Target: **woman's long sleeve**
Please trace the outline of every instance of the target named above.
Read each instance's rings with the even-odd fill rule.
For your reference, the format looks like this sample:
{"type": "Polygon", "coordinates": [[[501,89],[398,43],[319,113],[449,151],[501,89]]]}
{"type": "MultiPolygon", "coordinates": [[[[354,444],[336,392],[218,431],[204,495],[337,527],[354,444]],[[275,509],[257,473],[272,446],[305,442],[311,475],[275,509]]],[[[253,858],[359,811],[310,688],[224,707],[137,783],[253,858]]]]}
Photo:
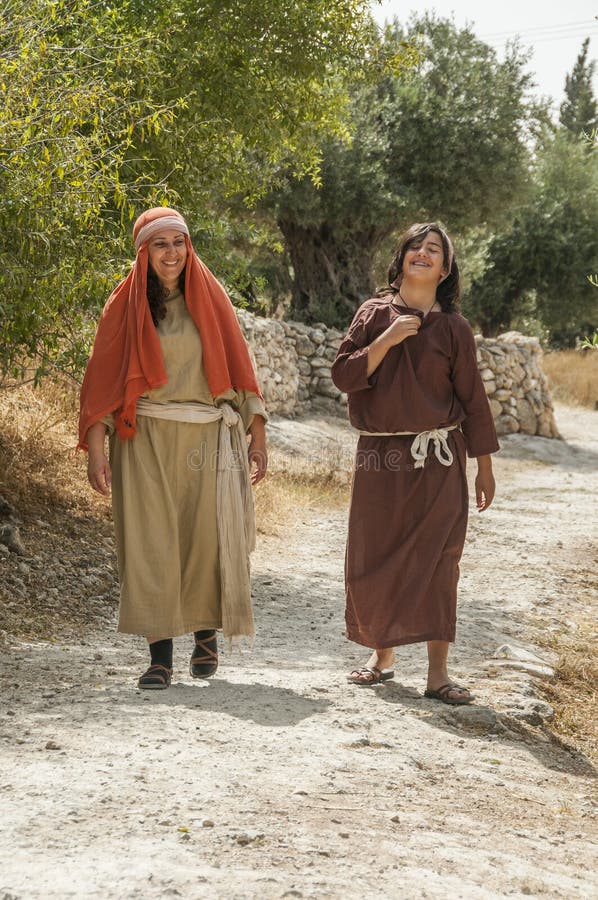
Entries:
{"type": "Polygon", "coordinates": [[[101,417],[100,421],[106,426],[108,436],[111,437],[115,431],[114,415],[115,414],[111,413],[101,417]]]}
{"type": "Polygon", "coordinates": [[[245,431],[247,432],[251,425],[255,416],[260,415],[266,423],[269,417],[266,412],[263,400],[253,391],[238,390],[236,393],[236,399],[235,404],[242,419],[245,431]]]}

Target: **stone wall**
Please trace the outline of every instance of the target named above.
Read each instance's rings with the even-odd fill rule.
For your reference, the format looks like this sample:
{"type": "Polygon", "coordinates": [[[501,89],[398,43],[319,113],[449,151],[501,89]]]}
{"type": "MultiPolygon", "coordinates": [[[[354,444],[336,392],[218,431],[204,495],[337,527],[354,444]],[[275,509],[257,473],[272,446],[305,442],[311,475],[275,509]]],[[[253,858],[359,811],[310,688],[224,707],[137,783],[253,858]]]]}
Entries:
{"type": "Polygon", "coordinates": [[[554,418],[553,407],[546,377],[542,368],[542,350],[538,339],[525,336],[517,332],[508,332],[495,339],[484,338],[480,335],[476,335],[478,362],[494,418],[498,434],[522,433],[547,437],[560,437],[554,418]]]}
{"type": "MultiPolygon", "coordinates": [[[[322,325],[311,327],[299,323],[261,318],[242,310],[237,310],[242,328],[249,343],[269,411],[284,416],[294,416],[314,410],[345,416],[346,396],[331,382],[330,369],[344,334],[322,325]]],[[[542,352],[539,340],[510,331],[493,340],[476,335],[478,362],[499,435],[519,432],[559,438],[547,382],[541,366],[542,352]]]]}

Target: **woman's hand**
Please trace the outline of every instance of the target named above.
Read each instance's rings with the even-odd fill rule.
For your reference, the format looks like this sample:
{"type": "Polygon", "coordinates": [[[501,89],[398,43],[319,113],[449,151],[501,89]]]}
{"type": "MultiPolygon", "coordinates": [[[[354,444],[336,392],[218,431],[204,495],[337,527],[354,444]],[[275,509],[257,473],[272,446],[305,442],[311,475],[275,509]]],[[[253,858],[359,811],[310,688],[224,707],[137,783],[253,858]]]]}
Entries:
{"type": "Polygon", "coordinates": [[[381,363],[390,349],[399,344],[407,338],[418,333],[421,321],[417,315],[399,315],[385,331],[369,345],[368,350],[367,376],[369,377],[381,363]]]}
{"type": "Polygon", "coordinates": [[[481,512],[488,508],[492,503],[495,493],[495,480],[493,475],[491,455],[477,457],[478,471],[475,481],[476,499],[477,508],[481,512]]]}
{"type": "Polygon", "coordinates": [[[111,470],[109,462],[103,450],[99,452],[92,452],[90,448],[88,459],[87,473],[89,482],[93,489],[105,496],[109,496],[111,487],[111,470]]]}
{"type": "Polygon", "coordinates": [[[106,428],[105,423],[97,422],[89,428],[86,437],[88,448],[88,457],[87,474],[89,482],[93,489],[105,496],[110,495],[111,481],[111,471],[109,462],[105,454],[104,447],[106,428]]]}
{"type": "Polygon", "coordinates": [[[261,415],[255,415],[249,429],[250,441],[248,449],[248,456],[250,471],[251,483],[255,485],[264,477],[266,473],[268,460],[266,446],[265,422],[261,415]]]}

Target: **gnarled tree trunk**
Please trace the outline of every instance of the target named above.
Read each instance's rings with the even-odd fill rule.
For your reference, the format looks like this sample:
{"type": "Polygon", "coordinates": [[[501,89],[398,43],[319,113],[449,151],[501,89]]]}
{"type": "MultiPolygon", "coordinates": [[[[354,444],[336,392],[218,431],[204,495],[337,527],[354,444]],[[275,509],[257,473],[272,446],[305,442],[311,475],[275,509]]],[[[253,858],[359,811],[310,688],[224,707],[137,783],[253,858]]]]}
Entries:
{"type": "Polygon", "coordinates": [[[305,322],[318,322],[344,329],[350,321],[360,303],[372,296],[374,289],[372,273],[373,257],[380,240],[384,235],[374,228],[358,231],[348,228],[332,228],[327,222],[316,226],[303,226],[287,218],[280,217],[278,223],[283,235],[293,269],[293,284],[291,310],[292,317],[305,322]]]}

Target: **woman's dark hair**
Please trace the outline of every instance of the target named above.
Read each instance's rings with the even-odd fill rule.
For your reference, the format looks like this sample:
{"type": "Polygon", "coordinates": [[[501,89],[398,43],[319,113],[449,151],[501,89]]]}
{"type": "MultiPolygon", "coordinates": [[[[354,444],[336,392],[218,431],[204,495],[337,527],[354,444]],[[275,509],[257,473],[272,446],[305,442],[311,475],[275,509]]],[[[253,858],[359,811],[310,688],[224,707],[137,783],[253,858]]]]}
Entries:
{"type": "MultiPolygon", "coordinates": [[[[440,235],[444,254],[444,264],[448,266],[451,255],[451,247],[448,236],[444,228],[437,222],[417,223],[411,226],[401,237],[388,271],[389,287],[379,290],[376,296],[395,295],[398,291],[398,285],[402,276],[403,264],[406,250],[415,243],[421,243],[430,232],[435,232],[440,235]]],[[[454,254],[448,276],[439,283],[436,293],[436,299],[443,312],[452,312],[458,310],[461,292],[459,269],[454,254]]]]}
{"type": "MultiPolygon", "coordinates": [[[[162,285],[150,263],[148,261],[147,284],[147,296],[152,319],[155,326],[157,326],[158,322],[165,318],[167,310],[166,305],[166,299],[169,295],[168,290],[162,285]]],[[[178,278],[178,288],[184,294],[185,280],[185,267],[178,278]]]]}

